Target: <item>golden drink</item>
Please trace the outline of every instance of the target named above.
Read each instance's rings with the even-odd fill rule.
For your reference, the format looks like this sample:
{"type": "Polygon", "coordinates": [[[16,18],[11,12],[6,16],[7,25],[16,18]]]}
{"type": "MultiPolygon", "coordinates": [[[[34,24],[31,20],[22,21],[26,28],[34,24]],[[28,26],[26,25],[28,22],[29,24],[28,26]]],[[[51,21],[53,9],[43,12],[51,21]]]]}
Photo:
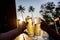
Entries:
{"type": "Polygon", "coordinates": [[[40,36],[41,34],[40,24],[35,24],[35,34],[36,36],[40,36]]]}
{"type": "Polygon", "coordinates": [[[34,36],[34,27],[32,23],[32,19],[30,17],[27,21],[28,23],[27,27],[28,33],[30,36],[34,36]]]}
{"type": "Polygon", "coordinates": [[[40,36],[41,34],[41,30],[40,25],[41,21],[40,18],[35,17],[34,22],[35,27],[34,31],[35,29],[35,34],[36,36],[40,36]]]}

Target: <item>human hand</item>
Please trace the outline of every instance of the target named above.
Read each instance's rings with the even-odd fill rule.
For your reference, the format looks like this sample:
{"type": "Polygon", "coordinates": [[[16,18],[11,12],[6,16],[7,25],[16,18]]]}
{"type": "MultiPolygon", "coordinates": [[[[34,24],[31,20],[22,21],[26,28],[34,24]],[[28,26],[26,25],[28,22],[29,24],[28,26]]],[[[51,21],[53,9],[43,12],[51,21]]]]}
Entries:
{"type": "Polygon", "coordinates": [[[50,28],[46,22],[42,20],[41,24],[41,28],[42,30],[47,31],[49,28],[50,30],[50,28]]]}
{"type": "Polygon", "coordinates": [[[28,23],[23,21],[19,24],[18,29],[24,31],[25,30],[28,23]]]}
{"type": "Polygon", "coordinates": [[[54,19],[55,22],[59,20],[59,17],[58,17],[54,19]]]}

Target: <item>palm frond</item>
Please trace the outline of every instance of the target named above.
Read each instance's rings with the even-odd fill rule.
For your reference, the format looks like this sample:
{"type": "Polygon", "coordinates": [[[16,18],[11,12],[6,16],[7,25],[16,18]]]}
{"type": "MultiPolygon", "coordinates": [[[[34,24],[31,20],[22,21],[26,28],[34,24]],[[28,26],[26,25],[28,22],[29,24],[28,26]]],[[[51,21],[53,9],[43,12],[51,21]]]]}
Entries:
{"type": "Polygon", "coordinates": [[[32,7],[34,6],[30,6],[29,8],[29,12],[33,12],[35,8],[32,7]]]}

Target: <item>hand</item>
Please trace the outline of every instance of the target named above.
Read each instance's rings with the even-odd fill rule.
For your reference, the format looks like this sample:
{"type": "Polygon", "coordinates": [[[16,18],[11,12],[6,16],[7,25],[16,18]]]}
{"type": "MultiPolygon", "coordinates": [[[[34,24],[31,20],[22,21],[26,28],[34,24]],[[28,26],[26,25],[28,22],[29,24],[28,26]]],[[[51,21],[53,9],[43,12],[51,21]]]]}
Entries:
{"type": "Polygon", "coordinates": [[[60,19],[58,17],[54,19],[54,21],[58,21],[60,19]]]}
{"type": "Polygon", "coordinates": [[[42,20],[41,25],[41,29],[44,29],[42,30],[47,31],[49,28],[50,30],[50,28],[46,22],[42,20]]]}
{"type": "Polygon", "coordinates": [[[18,25],[21,27],[25,27],[27,24],[28,23],[23,21],[18,25]]]}
{"type": "Polygon", "coordinates": [[[23,21],[19,24],[18,29],[24,31],[25,30],[28,23],[23,21]]]}

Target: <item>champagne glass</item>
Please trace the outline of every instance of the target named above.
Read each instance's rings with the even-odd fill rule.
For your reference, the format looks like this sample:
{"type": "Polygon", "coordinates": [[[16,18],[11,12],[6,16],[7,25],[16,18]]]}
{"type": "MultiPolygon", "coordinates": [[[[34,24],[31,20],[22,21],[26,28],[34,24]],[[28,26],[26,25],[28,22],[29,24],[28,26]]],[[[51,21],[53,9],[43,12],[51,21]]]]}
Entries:
{"type": "Polygon", "coordinates": [[[41,36],[41,31],[40,24],[41,26],[40,22],[41,24],[41,19],[36,17],[34,19],[34,23],[33,24],[35,25],[34,28],[35,26],[34,31],[35,29],[34,34],[35,34],[34,37],[35,35],[35,40],[38,40],[39,39],[38,36],[41,36]]]}
{"type": "Polygon", "coordinates": [[[28,35],[32,38],[30,39],[35,40],[33,39],[34,37],[34,26],[32,20],[32,18],[31,17],[27,17],[26,20],[28,23],[27,27],[28,33],[28,35]]]}

